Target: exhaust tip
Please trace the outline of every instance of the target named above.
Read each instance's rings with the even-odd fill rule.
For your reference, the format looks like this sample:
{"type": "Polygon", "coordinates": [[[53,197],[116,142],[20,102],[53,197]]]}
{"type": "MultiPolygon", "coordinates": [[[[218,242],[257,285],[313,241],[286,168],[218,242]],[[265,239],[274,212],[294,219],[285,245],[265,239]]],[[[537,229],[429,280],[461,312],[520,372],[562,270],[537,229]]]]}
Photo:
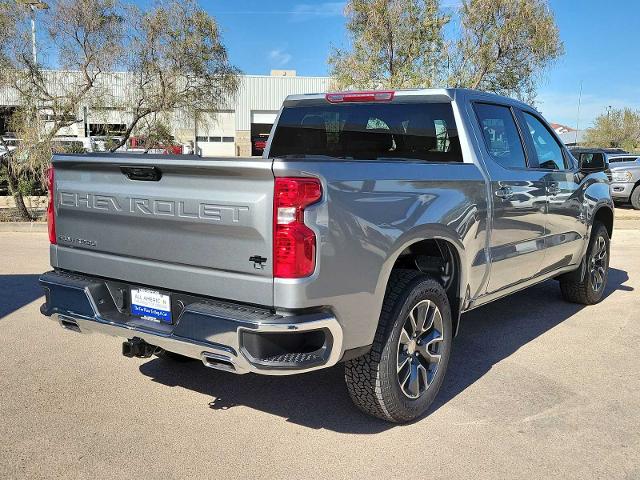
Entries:
{"type": "Polygon", "coordinates": [[[77,332],[77,333],[81,333],[80,327],[76,321],[70,318],[61,316],[60,318],[59,316],[59,322],[61,326],[65,329],[77,332]]]}
{"type": "Polygon", "coordinates": [[[201,355],[202,362],[206,367],[225,371],[236,372],[235,366],[230,358],[223,355],[213,353],[209,352],[203,352],[201,355]]]}

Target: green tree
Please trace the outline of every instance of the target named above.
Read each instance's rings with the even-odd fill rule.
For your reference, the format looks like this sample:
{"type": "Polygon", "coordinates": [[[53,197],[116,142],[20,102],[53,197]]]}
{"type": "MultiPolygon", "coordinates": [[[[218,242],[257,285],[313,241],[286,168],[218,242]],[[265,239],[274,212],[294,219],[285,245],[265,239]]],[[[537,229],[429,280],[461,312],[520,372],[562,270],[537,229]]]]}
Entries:
{"type": "Polygon", "coordinates": [[[535,95],[536,83],[542,73],[550,64],[564,53],[564,49],[555,20],[546,0],[464,0],[460,9],[461,33],[453,49],[451,74],[448,82],[450,86],[478,89],[506,95],[512,95],[527,100],[532,100],[535,95]]]}
{"type": "Polygon", "coordinates": [[[530,100],[534,97],[536,83],[543,71],[564,52],[553,14],[548,7],[548,0],[463,0],[458,12],[459,27],[446,29],[451,17],[444,13],[437,0],[350,0],[346,6],[347,26],[350,42],[349,49],[334,49],[329,59],[330,70],[338,88],[394,88],[443,86],[474,88],[530,100]]]}
{"type": "Polygon", "coordinates": [[[602,147],[623,148],[627,150],[632,151],[640,149],[640,110],[625,109],[613,109],[598,116],[595,121],[593,127],[588,129],[586,133],[585,143],[590,146],[597,147],[602,147]]]}
{"type": "Polygon", "coordinates": [[[346,50],[334,48],[329,59],[330,70],[337,88],[406,88],[420,85],[427,87],[437,85],[444,72],[446,53],[443,30],[450,18],[441,12],[438,0],[350,0],[346,6],[347,28],[350,39],[350,49],[346,50]]]}
{"type": "Polygon", "coordinates": [[[123,100],[122,108],[131,112],[131,120],[120,141],[111,146],[113,151],[125,144],[130,135],[137,130],[142,120],[159,115],[167,115],[178,110],[181,115],[194,117],[202,110],[218,110],[226,106],[239,87],[239,70],[229,63],[227,51],[222,41],[216,20],[212,17],[193,0],[165,0],[146,12],[134,6],[130,6],[128,16],[132,22],[128,30],[128,36],[126,68],[128,72],[128,91],[123,100]]]}

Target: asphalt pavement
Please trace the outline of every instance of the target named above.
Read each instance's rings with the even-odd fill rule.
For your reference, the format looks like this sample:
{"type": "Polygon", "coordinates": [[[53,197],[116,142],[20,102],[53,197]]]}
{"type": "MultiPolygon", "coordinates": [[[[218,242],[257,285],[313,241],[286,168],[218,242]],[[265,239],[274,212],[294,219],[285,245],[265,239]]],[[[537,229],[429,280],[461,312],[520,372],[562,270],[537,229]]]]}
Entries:
{"type": "Polygon", "coordinates": [[[64,330],[38,312],[42,299],[36,278],[49,267],[46,233],[0,233],[0,479],[31,478],[129,479],[342,478],[487,478],[640,479],[640,230],[616,230],[612,241],[612,266],[606,296],[601,304],[588,308],[563,302],[553,280],[464,315],[442,392],[428,415],[410,425],[394,426],[363,415],[352,406],[343,382],[342,366],[294,377],[239,376],[209,369],[197,362],[179,364],[160,359],[126,359],[120,354],[121,340],[98,335],[86,336],[64,330]]]}

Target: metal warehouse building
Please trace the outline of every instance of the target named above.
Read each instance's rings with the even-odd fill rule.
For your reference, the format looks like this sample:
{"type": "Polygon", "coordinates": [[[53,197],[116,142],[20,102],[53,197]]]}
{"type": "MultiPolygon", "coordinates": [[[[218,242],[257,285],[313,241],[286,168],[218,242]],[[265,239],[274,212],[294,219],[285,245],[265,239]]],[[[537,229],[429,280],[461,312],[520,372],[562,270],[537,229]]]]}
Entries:
{"type": "MultiPolygon", "coordinates": [[[[300,77],[292,70],[273,70],[269,76],[255,75],[242,75],[238,94],[227,103],[227,108],[220,111],[201,112],[195,119],[181,112],[170,112],[167,116],[169,124],[177,141],[194,145],[196,153],[205,156],[247,156],[252,154],[252,140],[269,132],[284,99],[287,95],[320,92],[326,92],[330,87],[330,77],[300,77]]],[[[116,136],[125,129],[132,116],[126,107],[127,73],[111,73],[101,76],[100,85],[103,101],[100,107],[79,106],[76,124],[58,133],[64,136],[80,137],[93,136],[116,136]]],[[[7,130],[6,119],[18,104],[17,93],[9,89],[0,89],[0,135],[7,130]]],[[[73,83],[74,72],[50,71],[47,76],[52,83],[66,85],[73,83]]],[[[46,109],[40,114],[46,117],[46,109]]]]}

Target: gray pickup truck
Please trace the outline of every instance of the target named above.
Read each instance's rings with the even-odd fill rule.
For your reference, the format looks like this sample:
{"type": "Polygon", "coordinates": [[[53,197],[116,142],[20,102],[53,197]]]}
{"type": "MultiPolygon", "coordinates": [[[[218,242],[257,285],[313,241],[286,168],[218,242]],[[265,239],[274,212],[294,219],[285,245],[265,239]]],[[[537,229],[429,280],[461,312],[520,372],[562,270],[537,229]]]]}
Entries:
{"type": "Polygon", "coordinates": [[[617,203],[630,203],[635,210],[640,210],[640,159],[636,159],[628,161],[612,163],[610,164],[611,186],[611,192],[613,200],[617,203]]]}
{"type": "Polygon", "coordinates": [[[238,373],[281,375],[309,372],[343,362],[348,390],[356,405],[365,412],[392,422],[406,422],[424,414],[441,387],[462,313],[547,279],[556,278],[566,300],[591,305],[602,299],[607,280],[614,209],[603,164],[579,165],[534,108],[507,98],[469,90],[441,89],[336,93],[289,96],[284,103],[262,158],[203,158],[182,156],[102,154],[54,156],[50,173],[49,231],[52,270],[39,278],[47,298],[40,311],[66,328],[80,333],[99,332],[123,338],[123,352],[126,356],[200,359],[208,367],[238,373]]]}
{"type": "Polygon", "coordinates": [[[608,167],[606,171],[610,181],[610,189],[612,198],[616,204],[630,203],[634,209],[640,210],[640,155],[631,154],[619,149],[605,149],[575,148],[570,150],[575,158],[585,166],[594,161],[598,163],[604,161],[608,167]]]}

